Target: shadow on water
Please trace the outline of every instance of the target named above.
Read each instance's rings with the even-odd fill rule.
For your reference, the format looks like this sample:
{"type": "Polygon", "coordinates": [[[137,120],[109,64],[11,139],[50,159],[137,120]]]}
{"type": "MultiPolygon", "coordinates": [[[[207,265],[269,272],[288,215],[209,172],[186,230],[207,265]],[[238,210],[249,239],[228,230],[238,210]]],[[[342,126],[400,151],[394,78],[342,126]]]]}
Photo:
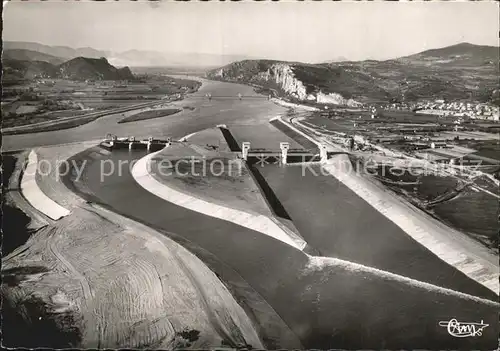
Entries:
{"type": "Polygon", "coordinates": [[[286,219],[291,220],[291,218],[278,198],[256,166],[249,165],[250,174],[251,174],[260,189],[262,194],[263,194],[266,201],[273,212],[277,216],[286,219]]]}
{"type": "MultiPolygon", "coordinates": [[[[47,273],[48,269],[41,266],[26,266],[2,270],[2,347],[13,347],[35,348],[39,347],[56,348],[66,348],[79,346],[81,339],[80,331],[75,327],[75,317],[70,313],[51,313],[51,306],[35,296],[28,294],[22,299],[18,296],[9,296],[10,288],[16,288],[21,283],[29,279],[31,275],[47,273]]],[[[25,243],[35,231],[27,228],[32,220],[22,211],[7,201],[8,196],[2,196],[2,257],[6,256],[25,243]]],[[[9,192],[9,184],[19,158],[18,154],[2,154],[2,195],[9,192]]]]}
{"type": "Polygon", "coordinates": [[[33,230],[27,229],[31,219],[19,209],[3,203],[2,206],[3,215],[2,230],[2,257],[6,256],[25,243],[33,232],[33,230]]]}
{"type": "Polygon", "coordinates": [[[28,278],[29,275],[44,273],[48,272],[47,268],[40,266],[26,266],[22,267],[17,267],[9,269],[2,270],[1,274],[2,276],[2,283],[7,285],[13,287],[17,286],[28,278]]]}
{"type": "MultiPolygon", "coordinates": [[[[72,182],[70,174],[66,180],[82,197],[158,230],[195,254],[217,274],[257,326],[267,348],[338,349],[375,349],[386,348],[457,349],[464,345],[469,349],[491,349],[497,340],[498,330],[493,322],[499,318],[496,307],[466,299],[419,288],[372,273],[354,270],[349,266],[332,262],[323,266],[309,266],[309,258],[302,252],[269,237],[238,226],[203,215],[169,203],[143,190],[129,173],[100,181],[98,163],[89,156],[83,154],[79,156],[90,160],[82,182],[72,182]],[[452,337],[436,323],[452,318],[467,321],[483,320],[490,325],[481,339],[475,338],[460,340],[452,337]],[[297,343],[285,345],[291,337],[297,339],[297,343]]],[[[293,217],[301,218],[300,212],[295,212],[286,199],[297,185],[296,178],[283,180],[284,174],[274,178],[282,187],[283,195],[273,182],[266,179],[293,217]]],[[[351,199],[347,194],[338,194],[337,210],[344,209],[341,219],[354,212],[344,200],[351,199]]],[[[141,158],[144,153],[117,152],[108,156],[113,161],[141,158]]],[[[335,239],[331,234],[332,213],[328,212],[325,225],[323,245],[335,239]]],[[[362,243],[371,255],[374,244],[363,235],[361,240],[355,240],[354,245],[362,243]]],[[[304,211],[304,205],[311,202],[307,196],[301,195],[297,204],[297,210],[304,211]]],[[[397,256],[390,259],[398,266],[404,261],[413,266],[405,252],[401,261],[397,256]]],[[[443,266],[427,268],[428,274],[437,275],[443,266]]],[[[331,205],[320,203],[318,207],[327,212],[331,205]]],[[[365,224],[373,228],[372,218],[366,218],[365,224]]],[[[308,224],[313,216],[301,216],[308,224]]],[[[307,195],[311,187],[301,184],[307,195]]],[[[359,216],[346,225],[360,222],[359,216]]],[[[346,231],[347,238],[353,237],[352,231],[346,231]]],[[[386,245],[392,241],[382,240],[381,244],[386,245]]],[[[314,239],[314,229],[309,236],[314,239]]],[[[317,198],[319,194],[309,194],[317,198]]]]}
{"type": "Polygon", "coordinates": [[[241,152],[241,149],[234,137],[228,129],[226,128],[221,127],[220,129],[229,147],[232,152],[241,152]]]}

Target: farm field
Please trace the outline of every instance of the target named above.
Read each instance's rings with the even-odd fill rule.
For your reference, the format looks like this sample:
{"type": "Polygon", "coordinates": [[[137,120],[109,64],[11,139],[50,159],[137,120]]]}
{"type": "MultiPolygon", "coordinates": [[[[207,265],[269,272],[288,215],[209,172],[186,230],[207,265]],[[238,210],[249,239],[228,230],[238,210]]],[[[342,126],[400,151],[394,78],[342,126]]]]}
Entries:
{"type": "Polygon", "coordinates": [[[27,81],[10,82],[4,86],[2,97],[4,101],[2,107],[4,118],[3,127],[7,128],[54,120],[61,118],[74,116],[158,100],[174,100],[182,98],[183,94],[196,91],[199,86],[198,82],[167,77],[152,76],[129,82],[105,81],[74,81],[59,79],[42,79],[27,81]]]}
{"type": "Polygon", "coordinates": [[[477,150],[473,155],[490,158],[497,160],[500,160],[500,137],[497,136],[497,140],[487,140],[483,141],[469,140],[461,142],[466,146],[473,148],[477,150]]]}

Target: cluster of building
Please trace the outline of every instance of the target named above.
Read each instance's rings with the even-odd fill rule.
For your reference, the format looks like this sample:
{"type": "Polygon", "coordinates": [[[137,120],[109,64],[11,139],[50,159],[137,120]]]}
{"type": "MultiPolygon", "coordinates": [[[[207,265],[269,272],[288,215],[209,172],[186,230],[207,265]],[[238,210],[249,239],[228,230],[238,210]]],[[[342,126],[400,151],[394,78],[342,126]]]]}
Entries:
{"type": "Polygon", "coordinates": [[[383,109],[388,110],[410,110],[414,108],[414,105],[407,103],[403,102],[401,103],[393,103],[383,106],[383,109]]]}
{"type": "Polygon", "coordinates": [[[417,110],[421,113],[427,113],[465,117],[468,117],[472,119],[481,119],[499,121],[500,107],[482,103],[466,102],[446,102],[443,100],[436,100],[433,102],[421,102],[416,104],[414,109],[417,110]]]}
{"type": "Polygon", "coordinates": [[[440,116],[463,117],[473,119],[495,121],[499,121],[500,111],[500,107],[483,103],[471,102],[446,102],[443,100],[436,100],[432,101],[422,101],[414,104],[400,103],[395,103],[385,106],[385,109],[410,110],[410,109],[419,113],[436,115],[440,116]]]}

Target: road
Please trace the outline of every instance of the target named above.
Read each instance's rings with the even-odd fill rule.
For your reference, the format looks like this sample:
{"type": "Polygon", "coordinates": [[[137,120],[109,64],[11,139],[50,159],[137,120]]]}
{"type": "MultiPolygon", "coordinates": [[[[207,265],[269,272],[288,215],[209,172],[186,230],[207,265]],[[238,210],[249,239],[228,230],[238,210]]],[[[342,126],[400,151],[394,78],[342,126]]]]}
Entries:
{"type": "MultiPolygon", "coordinates": [[[[441,320],[455,318],[470,321],[482,320],[493,325],[497,319],[497,310],[489,305],[466,298],[452,297],[386,278],[382,278],[333,265],[326,271],[322,268],[310,270],[309,258],[306,254],[270,237],[243,227],[194,212],[164,201],[141,188],[128,171],[100,180],[100,157],[105,157],[115,161],[134,160],[144,156],[142,151],[118,151],[88,160],[81,182],[68,182],[79,194],[116,212],[153,227],[183,245],[198,256],[221,277],[248,313],[254,313],[251,307],[263,303],[269,304],[275,313],[274,318],[281,319],[299,340],[300,344],[283,339],[284,332],[275,332],[284,326],[276,324],[275,331],[261,330],[265,338],[267,348],[421,348],[491,348],[496,346],[498,328],[487,329],[481,339],[456,340],[436,324],[441,320]],[[228,280],[238,275],[240,290],[228,280]],[[248,301],[249,296],[260,301],[248,301]]],[[[5,137],[4,149],[17,149],[95,139],[109,132],[120,135],[167,137],[180,137],[218,124],[258,126],[258,140],[267,139],[269,143],[278,142],[284,135],[268,123],[269,119],[284,112],[284,109],[264,99],[213,99],[209,101],[194,97],[188,98],[181,103],[196,108],[191,112],[136,123],[116,124],[121,115],[104,117],[84,126],[64,131],[5,137]]],[[[212,96],[245,95],[256,95],[251,87],[221,82],[206,82],[198,93],[210,92],[212,96]]],[[[351,216],[347,213],[343,219],[343,226],[357,228],[356,224],[362,214],[351,216]]],[[[315,246],[327,245],[329,238],[326,232],[316,235],[315,246]]],[[[421,268],[429,271],[429,275],[442,270],[441,263],[431,264],[421,268]]],[[[479,287],[473,280],[465,281],[465,292],[471,293],[479,287]]],[[[363,246],[368,248],[376,236],[365,235],[363,246]]],[[[418,260],[425,261],[426,254],[433,263],[431,252],[424,252],[418,260]]],[[[338,207],[346,200],[341,195],[335,198],[338,207]]],[[[335,248],[330,245],[326,254],[335,254],[335,248]]],[[[382,216],[374,216],[374,221],[388,221],[382,216]]],[[[284,184],[293,187],[298,180],[291,177],[294,181],[284,184]]],[[[406,236],[402,231],[394,231],[392,235],[406,236]]],[[[479,289],[476,295],[490,297],[479,289]]],[[[442,274],[452,276],[456,273],[452,270],[442,274]]],[[[255,317],[260,323],[265,317],[255,317]]],[[[314,221],[314,213],[307,220],[314,221]]],[[[371,223],[374,228],[382,224],[371,223]]],[[[418,264],[407,257],[411,264],[418,264]]],[[[395,260],[405,259],[397,256],[395,260]]]]}

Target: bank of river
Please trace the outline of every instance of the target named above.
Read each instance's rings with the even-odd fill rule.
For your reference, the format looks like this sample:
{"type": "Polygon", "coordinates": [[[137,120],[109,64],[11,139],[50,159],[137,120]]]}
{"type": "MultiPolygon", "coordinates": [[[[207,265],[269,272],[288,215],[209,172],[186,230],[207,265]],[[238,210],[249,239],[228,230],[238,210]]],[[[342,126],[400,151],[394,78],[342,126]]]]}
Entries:
{"type": "MultiPolygon", "coordinates": [[[[498,200],[494,197],[481,191],[474,191],[471,186],[465,186],[465,182],[460,182],[455,178],[450,176],[446,177],[429,174],[418,175],[401,169],[382,166],[374,170],[381,178],[391,181],[391,183],[384,183],[388,188],[404,197],[439,220],[472,237],[491,249],[496,250],[498,246],[498,200]]],[[[488,184],[482,184],[483,188],[488,184]]],[[[489,187],[495,187],[492,183],[489,187]]]]}
{"type": "MultiPolygon", "coordinates": [[[[441,316],[456,314],[472,319],[487,316],[497,316],[490,307],[447,294],[436,293],[371,274],[354,271],[344,265],[332,265],[317,269],[309,270],[309,258],[306,254],[270,237],[237,225],[197,213],[164,201],[141,188],[125,168],[119,177],[117,172],[100,181],[100,159],[89,159],[81,182],[71,182],[75,190],[90,201],[97,202],[122,214],[151,226],[180,243],[201,258],[227,285],[242,306],[258,326],[267,348],[330,348],[334,345],[340,348],[393,348],[408,347],[433,348],[438,347],[447,348],[459,345],[437,329],[429,328],[441,316]],[[420,330],[419,334],[402,337],[402,330],[420,330]],[[423,318],[419,313],[423,310],[434,312],[423,318]]],[[[462,278],[445,265],[435,268],[415,263],[412,253],[407,250],[407,254],[393,259],[394,266],[411,267],[413,262],[416,267],[426,271],[429,277],[439,271],[433,281],[443,285],[452,284],[456,289],[493,299],[495,295],[467,280],[464,286],[459,287],[462,278]]],[[[108,156],[117,164],[119,160],[131,162],[146,155],[140,151],[117,151],[108,156]]],[[[353,199],[340,195],[332,197],[340,208],[353,199]]],[[[389,245],[388,240],[379,240],[380,246],[389,245]]],[[[359,235],[371,235],[362,232],[355,229],[359,235]]],[[[485,345],[497,339],[492,337],[485,345]]],[[[374,241],[378,235],[371,233],[374,241]]],[[[426,261],[424,249],[422,259],[426,261]]],[[[352,221],[359,221],[351,215],[352,221]]],[[[325,236],[325,244],[330,240],[325,236]]],[[[360,246],[370,246],[368,242],[360,246]]]]}

